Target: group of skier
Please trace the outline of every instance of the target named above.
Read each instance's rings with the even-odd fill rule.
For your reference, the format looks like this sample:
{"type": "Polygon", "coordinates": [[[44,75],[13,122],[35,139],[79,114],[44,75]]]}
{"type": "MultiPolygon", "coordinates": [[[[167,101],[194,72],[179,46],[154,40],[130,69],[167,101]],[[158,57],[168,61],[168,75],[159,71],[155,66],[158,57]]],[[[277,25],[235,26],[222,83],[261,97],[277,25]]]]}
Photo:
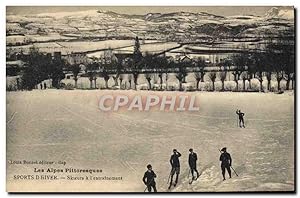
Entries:
{"type": "MultiPolygon", "coordinates": [[[[170,158],[171,170],[168,180],[169,185],[168,189],[169,189],[173,186],[176,187],[178,180],[180,172],[180,162],[179,158],[182,156],[180,152],[175,149],[173,149],[173,153],[170,158]],[[176,173],[176,177],[173,185],[173,178],[176,173]]],[[[226,147],[225,147],[220,150],[221,154],[219,160],[221,163],[221,168],[223,179],[223,181],[226,180],[225,174],[227,169],[227,171],[229,176],[230,179],[231,177],[231,168],[234,172],[238,176],[234,169],[232,167],[232,160],[231,156],[227,151],[226,147]]],[[[157,176],[153,170],[151,164],[147,164],[147,170],[144,175],[143,180],[144,184],[147,186],[145,190],[149,189],[148,190],[148,193],[152,191],[157,192],[156,186],[155,179],[157,176]]],[[[188,162],[192,179],[190,183],[193,181],[198,179],[200,175],[197,169],[197,155],[191,147],[189,150],[189,155],[188,162]],[[196,173],[196,176],[193,174],[196,173]]],[[[238,115],[239,127],[244,128],[245,128],[244,119],[244,117],[245,113],[242,113],[241,110],[237,110],[236,113],[238,115]]]]}
{"type": "MultiPolygon", "coordinates": [[[[177,185],[180,172],[180,162],[179,158],[182,156],[180,152],[175,149],[173,149],[173,153],[170,158],[171,170],[169,177],[170,180],[168,180],[169,185],[168,189],[170,189],[172,185],[175,187],[177,185]],[[176,173],[176,176],[174,184],[173,183],[173,178],[176,173]]],[[[226,180],[225,175],[225,174],[226,169],[229,175],[229,178],[231,178],[231,171],[232,159],[230,155],[227,151],[226,147],[225,147],[220,150],[221,154],[219,159],[221,163],[222,177],[223,175],[223,181],[226,180]]],[[[147,170],[144,175],[143,180],[143,181],[146,186],[146,191],[148,188],[148,192],[152,191],[157,192],[155,179],[157,176],[153,170],[151,164],[147,164],[147,170]]],[[[197,169],[197,155],[191,147],[189,150],[189,156],[188,161],[190,170],[192,177],[192,181],[198,179],[200,175],[197,169]],[[196,173],[196,176],[193,174],[196,173]]]]}

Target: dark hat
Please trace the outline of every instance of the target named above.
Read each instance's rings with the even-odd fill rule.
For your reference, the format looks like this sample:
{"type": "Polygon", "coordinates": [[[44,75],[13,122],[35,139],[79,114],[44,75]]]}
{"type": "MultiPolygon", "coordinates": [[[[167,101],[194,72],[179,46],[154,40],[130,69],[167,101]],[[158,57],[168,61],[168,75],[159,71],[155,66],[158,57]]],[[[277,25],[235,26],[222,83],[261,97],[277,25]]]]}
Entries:
{"type": "Polygon", "coordinates": [[[226,147],[225,147],[220,150],[222,151],[226,151],[226,147]]]}
{"type": "Polygon", "coordinates": [[[191,148],[188,150],[191,152],[194,150],[191,148]]]}
{"type": "Polygon", "coordinates": [[[148,169],[152,168],[151,164],[148,164],[147,167],[148,169]]]}
{"type": "Polygon", "coordinates": [[[173,148],[173,152],[176,152],[178,150],[174,149],[173,148]]]}

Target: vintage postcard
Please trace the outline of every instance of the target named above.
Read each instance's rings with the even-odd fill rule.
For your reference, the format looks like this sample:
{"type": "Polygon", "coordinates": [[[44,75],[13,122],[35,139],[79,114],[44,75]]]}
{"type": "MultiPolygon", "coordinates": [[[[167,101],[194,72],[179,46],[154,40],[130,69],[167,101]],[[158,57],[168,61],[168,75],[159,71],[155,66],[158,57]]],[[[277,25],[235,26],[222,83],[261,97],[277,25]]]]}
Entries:
{"type": "Polygon", "coordinates": [[[90,6],[86,7],[34,6],[6,6],[6,184],[7,192],[94,192],[103,193],[196,192],[295,192],[295,10],[293,6],[243,7],[228,6],[202,7],[151,6],[145,7],[112,7],[90,6]]]}

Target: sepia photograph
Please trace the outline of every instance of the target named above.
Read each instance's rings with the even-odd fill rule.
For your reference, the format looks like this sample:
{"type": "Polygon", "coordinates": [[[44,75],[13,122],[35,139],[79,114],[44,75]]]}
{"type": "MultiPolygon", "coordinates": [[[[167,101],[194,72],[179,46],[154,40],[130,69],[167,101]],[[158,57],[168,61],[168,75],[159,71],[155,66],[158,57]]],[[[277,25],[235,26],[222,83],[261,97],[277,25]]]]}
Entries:
{"type": "Polygon", "coordinates": [[[295,23],[296,9],[292,6],[88,6],[6,6],[6,191],[10,193],[28,192],[133,193],[248,193],[255,192],[272,193],[277,192],[296,193],[296,122],[295,118],[296,74],[296,46],[295,23]]]}

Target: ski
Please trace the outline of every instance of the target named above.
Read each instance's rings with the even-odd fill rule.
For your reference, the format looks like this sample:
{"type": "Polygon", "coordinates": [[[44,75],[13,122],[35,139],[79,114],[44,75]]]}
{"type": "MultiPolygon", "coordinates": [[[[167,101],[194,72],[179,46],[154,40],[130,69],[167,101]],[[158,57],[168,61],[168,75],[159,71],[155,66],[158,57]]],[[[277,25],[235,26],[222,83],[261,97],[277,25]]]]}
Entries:
{"type": "Polygon", "coordinates": [[[195,178],[191,178],[193,179],[189,181],[189,184],[191,184],[195,181],[197,181],[197,179],[201,176],[199,176],[195,178]]]}
{"type": "Polygon", "coordinates": [[[169,191],[173,185],[173,187],[174,189],[177,185],[177,183],[173,183],[175,184],[170,184],[168,188],[169,191]]]}

